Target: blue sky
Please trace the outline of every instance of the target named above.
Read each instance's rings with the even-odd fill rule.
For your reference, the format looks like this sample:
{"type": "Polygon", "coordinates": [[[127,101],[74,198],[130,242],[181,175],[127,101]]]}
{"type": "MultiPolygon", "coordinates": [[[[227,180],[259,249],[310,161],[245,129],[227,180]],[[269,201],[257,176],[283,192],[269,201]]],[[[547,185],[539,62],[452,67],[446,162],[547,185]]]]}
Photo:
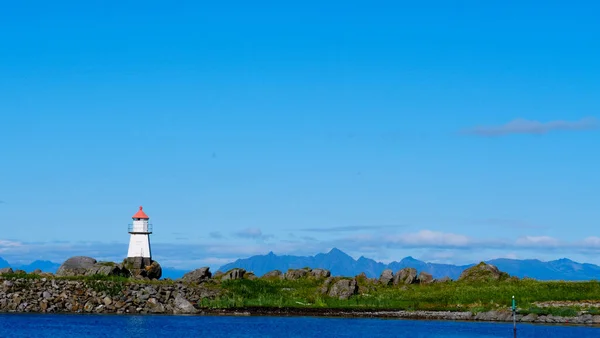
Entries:
{"type": "Polygon", "coordinates": [[[598,163],[600,87],[599,5],[587,1],[559,5],[540,1],[464,1],[459,5],[445,1],[413,2],[303,2],[295,5],[278,2],[180,2],[176,4],[154,1],[107,5],[100,2],[31,2],[5,3],[0,13],[0,118],[0,256],[10,261],[62,260],[77,253],[115,261],[126,255],[127,225],[140,204],[154,223],[153,254],[163,265],[187,268],[225,263],[233,259],[273,251],[279,254],[313,254],[337,247],[351,254],[390,262],[409,255],[428,261],[462,263],[500,257],[552,259],[563,257],[600,264],[600,180],[598,163]]]}

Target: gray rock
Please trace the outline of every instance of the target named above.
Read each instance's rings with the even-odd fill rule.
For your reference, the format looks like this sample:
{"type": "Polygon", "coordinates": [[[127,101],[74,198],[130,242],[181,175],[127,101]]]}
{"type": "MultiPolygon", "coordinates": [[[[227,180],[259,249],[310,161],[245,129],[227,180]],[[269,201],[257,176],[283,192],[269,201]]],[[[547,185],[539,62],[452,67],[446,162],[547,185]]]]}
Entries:
{"type": "Polygon", "coordinates": [[[68,259],[60,266],[55,275],[63,277],[66,276],[80,276],[85,275],[87,271],[91,268],[93,268],[97,261],[93,258],[84,256],[76,256],[68,259]]]}
{"type": "Polygon", "coordinates": [[[297,280],[303,278],[307,276],[311,270],[306,268],[302,269],[290,269],[285,273],[284,278],[287,280],[297,280]]]}
{"type": "Polygon", "coordinates": [[[357,294],[358,290],[358,286],[356,280],[350,280],[344,279],[338,281],[332,285],[329,291],[328,295],[331,297],[337,298],[341,300],[345,300],[349,298],[353,295],[357,294]]]}
{"type": "Polygon", "coordinates": [[[321,286],[320,293],[323,294],[323,295],[328,293],[330,285],[333,280],[333,277],[328,277],[325,281],[323,285],[321,286]]]}
{"type": "Polygon", "coordinates": [[[535,322],[537,320],[538,316],[537,314],[531,313],[527,315],[523,317],[522,317],[520,321],[523,322],[529,323],[531,322],[535,322]]]}
{"type": "Polygon", "coordinates": [[[310,276],[317,278],[327,278],[331,276],[331,272],[329,270],[317,268],[310,271],[310,276]]]}
{"type": "Polygon", "coordinates": [[[380,283],[384,285],[390,285],[392,282],[394,278],[393,271],[390,269],[385,269],[381,274],[379,280],[380,283]]]}
{"type": "Polygon", "coordinates": [[[209,267],[203,267],[189,272],[185,274],[182,278],[183,280],[187,282],[200,283],[204,282],[208,280],[212,277],[212,274],[209,267]]]}
{"type": "Polygon", "coordinates": [[[6,268],[1,268],[0,271],[0,275],[7,274],[12,274],[14,273],[13,269],[9,267],[4,267],[6,268]]]}
{"type": "Polygon", "coordinates": [[[405,284],[407,285],[416,283],[418,281],[417,277],[417,273],[416,269],[412,268],[405,268],[396,272],[393,279],[393,283],[394,285],[405,284]]]}
{"type": "Polygon", "coordinates": [[[446,276],[444,277],[443,277],[439,279],[434,279],[433,283],[444,283],[452,281],[452,279],[450,277],[446,276]]]}
{"type": "Polygon", "coordinates": [[[165,308],[163,304],[162,304],[155,298],[151,298],[147,301],[147,305],[151,313],[163,313],[165,312],[165,308]]]}
{"type": "Polygon", "coordinates": [[[433,276],[430,274],[422,271],[422,272],[419,273],[418,279],[419,283],[424,284],[429,284],[433,282],[433,276]]]}
{"type": "Polygon", "coordinates": [[[269,279],[279,279],[283,278],[283,273],[279,270],[274,270],[269,272],[268,272],[262,276],[262,278],[269,279]]]}
{"type": "Polygon", "coordinates": [[[44,291],[42,295],[44,299],[48,299],[53,297],[52,296],[48,291],[44,291]]]}
{"type": "Polygon", "coordinates": [[[239,268],[235,268],[231,270],[223,274],[222,278],[221,276],[221,281],[243,279],[245,272],[246,274],[246,270],[239,268]]]}
{"type": "Polygon", "coordinates": [[[179,294],[175,297],[173,311],[176,314],[194,314],[198,312],[191,303],[184,298],[180,295],[179,294]]]}

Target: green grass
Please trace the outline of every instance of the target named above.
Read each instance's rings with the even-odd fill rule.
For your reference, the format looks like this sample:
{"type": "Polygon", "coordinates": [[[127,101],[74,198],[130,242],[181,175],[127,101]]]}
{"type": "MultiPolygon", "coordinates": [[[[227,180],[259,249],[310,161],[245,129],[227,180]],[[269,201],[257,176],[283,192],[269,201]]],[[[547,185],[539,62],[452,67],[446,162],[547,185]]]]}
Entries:
{"type": "MultiPolygon", "coordinates": [[[[453,282],[425,285],[393,286],[381,286],[359,278],[360,294],[345,301],[323,295],[319,292],[324,280],[307,278],[296,281],[279,280],[236,280],[223,282],[219,287],[223,292],[221,296],[214,299],[205,299],[200,302],[200,307],[211,308],[267,307],[294,307],[380,310],[440,310],[481,312],[496,309],[509,309],[514,294],[522,314],[532,313],[571,316],[577,315],[580,309],[571,307],[555,308],[537,308],[532,303],[547,301],[576,301],[600,299],[600,283],[595,281],[585,282],[546,282],[510,279],[501,281],[471,282],[453,282]]],[[[598,310],[590,309],[590,313],[598,310]]]]}

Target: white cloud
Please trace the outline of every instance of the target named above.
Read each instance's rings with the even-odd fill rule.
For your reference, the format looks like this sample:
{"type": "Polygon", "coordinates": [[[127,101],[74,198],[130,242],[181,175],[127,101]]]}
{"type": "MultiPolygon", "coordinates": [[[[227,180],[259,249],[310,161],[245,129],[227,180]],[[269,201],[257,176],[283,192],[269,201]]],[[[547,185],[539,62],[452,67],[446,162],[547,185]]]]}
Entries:
{"type": "Polygon", "coordinates": [[[544,122],[519,118],[502,125],[490,126],[478,126],[465,131],[463,133],[481,136],[500,136],[512,134],[544,134],[553,131],[574,131],[589,130],[598,128],[598,120],[592,117],[588,117],[577,121],[570,121],[560,120],[544,122]]]}
{"type": "Polygon", "coordinates": [[[516,239],[516,246],[531,247],[557,247],[562,244],[556,239],[552,237],[546,236],[527,236],[516,239]]]}
{"type": "Polygon", "coordinates": [[[463,235],[448,233],[438,232],[427,230],[418,231],[420,232],[398,235],[389,237],[389,242],[410,246],[452,247],[456,247],[467,246],[473,242],[468,237],[463,235]]]}

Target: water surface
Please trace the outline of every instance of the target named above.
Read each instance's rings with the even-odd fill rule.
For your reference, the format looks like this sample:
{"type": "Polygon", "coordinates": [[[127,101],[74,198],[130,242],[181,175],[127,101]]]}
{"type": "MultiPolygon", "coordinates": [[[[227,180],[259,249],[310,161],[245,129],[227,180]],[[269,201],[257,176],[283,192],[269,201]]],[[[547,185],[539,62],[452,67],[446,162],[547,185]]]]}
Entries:
{"type": "MultiPolygon", "coordinates": [[[[486,337],[513,337],[512,323],[495,323],[374,319],[295,317],[241,317],[219,316],[172,316],[98,315],[44,314],[0,314],[0,337],[121,337],[125,338],[136,337],[233,337],[303,337],[312,338],[335,337],[400,337],[457,338],[486,337]]],[[[542,337],[546,338],[589,337],[600,337],[600,328],[580,326],[560,326],[519,324],[517,337],[524,338],[542,337]]]]}

